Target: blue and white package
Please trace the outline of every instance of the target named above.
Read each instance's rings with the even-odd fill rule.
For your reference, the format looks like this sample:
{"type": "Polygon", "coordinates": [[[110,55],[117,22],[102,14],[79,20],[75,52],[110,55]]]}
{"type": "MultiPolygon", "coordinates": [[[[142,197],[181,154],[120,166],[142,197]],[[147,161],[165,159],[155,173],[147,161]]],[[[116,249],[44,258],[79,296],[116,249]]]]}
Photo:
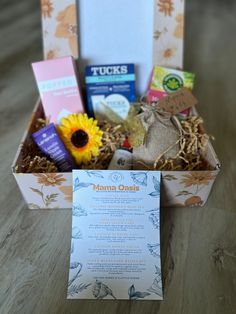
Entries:
{"type": "Polygon", "coordinates": [[[111,109],[120,119],[126,119],[130,108],[130,104],[136,101],[135,82],[135,68],[134,64],[115,64],[112,65],[87,66],[85,72],[85,80],[86,84],[88,112],[89,116],[95,116],[96,119],[102,119],[106,118],[108,110],[111,109]]]}

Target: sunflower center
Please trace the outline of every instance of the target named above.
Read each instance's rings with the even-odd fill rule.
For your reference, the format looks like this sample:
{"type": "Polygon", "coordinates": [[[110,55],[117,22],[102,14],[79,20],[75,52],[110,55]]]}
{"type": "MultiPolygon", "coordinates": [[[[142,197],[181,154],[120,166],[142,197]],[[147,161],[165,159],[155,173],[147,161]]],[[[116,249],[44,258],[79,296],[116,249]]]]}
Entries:
{"type": "Polygon", "coordinates": [[[50,183],[55,183],[56,182],[55,179],[51,178],[47,178],[47,181],[50,183]]]}
{"type": "Polygon", "coordinates": [[[76,131],[72,134],[71,141],[74,146],[78,148],[82,148],[82,147],[86,146],[89,141],[89,137],[87,133],[85,131],[81,130],[78,130],[76,131]]]}

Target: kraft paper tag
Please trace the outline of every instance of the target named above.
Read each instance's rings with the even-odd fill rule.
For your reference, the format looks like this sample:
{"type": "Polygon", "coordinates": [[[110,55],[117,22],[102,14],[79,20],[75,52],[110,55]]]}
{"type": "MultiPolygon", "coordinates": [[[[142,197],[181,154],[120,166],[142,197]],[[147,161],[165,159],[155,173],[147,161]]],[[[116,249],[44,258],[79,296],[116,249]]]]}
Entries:
{"type": "Polygon", "coordinates": [[[158,107],[174,115],[194,106],[199,102],[197,100],[190,91],[186,88],[182,88],[182,89],[163,98],[158,102],[158,107]]]}

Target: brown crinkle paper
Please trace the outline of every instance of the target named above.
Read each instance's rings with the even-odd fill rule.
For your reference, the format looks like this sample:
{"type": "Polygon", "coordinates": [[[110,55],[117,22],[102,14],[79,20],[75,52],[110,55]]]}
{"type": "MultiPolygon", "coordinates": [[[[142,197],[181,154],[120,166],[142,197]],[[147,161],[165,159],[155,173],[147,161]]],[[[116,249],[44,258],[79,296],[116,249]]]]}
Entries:
{"type": "Polygon", "coordinates": [[[88,164],[84,165],[82,165],[81,169],[107,169],[114,154],[117,149],[121,147],[125,140],[125,136],[123,132],[122,131],[122,126],[120,125],[114,125],[106,121],[104,121],[99,123],[99,126],[103,132],[102,142],[103,144],[101,148],[100,149],[100,153],[98,157],[94,157],[88,164]]]}
{"type": "MultiPolygon", "coordinates": [[[[103,132],[103,136],[102,141],[103,145],[100,149],[100,153],[98,157],[94,157],[87,165],[82,165],[81,169],[107,169],[108,166],[115,152],[123,143],[125,139],[125,135],[122,131],[122,125],[114,125],[106,121],[104,121],[99,124],[99,126],[103,132]]],[[[30,137],[27,142],[23,147],[21,153],[21,159],[20,164],[16,166],[16,173],[53,173],[58,172],[58,169],[54,163],[50,160],[40,151],[35,143],[34,143],[30,137]]],[[[38,130],[47,125],[47,121],[43,119],[38,119],[35,125],[34,129],[32,133],[38,130]]]]}
{"type": "MultiPolygon", "coordinates": [[[[210,139],[214,138],[205,133],[203,126],[203,119],[198,116],[190,116],[186,120],[180,121],[179,120],[180,126],[179,126],[182,130],[182,136],[180,136],[179,140],[172,145],[175,146],[179,145],[179,150],[177,154],[172,158],[165,159],[164,156],[168,150],[174,148],[171,146],[157,157],[156,160],[151,169],[159,170],[172,171],[176,171],[211,170],[209,164],[203,159],[202,155],[206,150],[207,145],[210,139]]],[[[151,168],[144,164],[146,163],[142,163],[142,166],[147,169],[151,168]]]]}
{"type": "Polygon", "coordinates": [[[29,173],[54,173],[58,172],[58,169],[53,162],[50,161],[45,157],[36,156],[32,159],[29,155],[23,162],[24,166],[23,167],[21,166],[22,171],[20,172],[29,173]]]}
{"type": "MultiPolygon", "coordinates": [[[[21,152],[21,158],[20,162],[21,163],[16,166],[16,172],[19,173],[54,173],[58,172],[58,169],[55,164],[44,155],[33,141],[31,138],[28,138],[26,142],[25,144],[24,142],[21,152]]],[[[39,118],[33,126],[31,133],[37,132],[39,130],[44,127],[48,124],[48,120],[40,118],[39,118]]]]}
{"type": "Polygon", "coordinates": [[[53,162],[48,159],[39,149],[36,144],[31,140],[33,139],[28,139],[27,143],[24,144],[22,149],[21,152],[21,159],[20,164],[16,166],[16,172],[19,173],[54,173],[58,172],[58,169],[53,162]]]}
{"type": "MultiPolygon", "coordinates": [[[[177,120],[182,131],[182,134],[178,140],[170,147],[159,155],[156,159],[152,167],[141,160],[139,169],[161,170],[172,171],[210,170],[207,162],[202,157],[202,153],[206,152],[206,147],[210,138],[213,138],[206,134],[203,128],[203,119],[198,116],[192,116],[182,121],[177,120]],[[164,158],[167,152],[173,148],[172,146],[180,147],[177,153],[173,158],[164,158]]],[[[107,121],[101,121],[99,126],[103,132],[102,145],[99,156],[94,158],[86,165],[82,165],[81,169],[107,169],[112,158],[116,150],[121,147],[124,142],[126,137],[124,133],[124,126],[120,124],[118,126],[107,121]]],[[[53,173],[58,172],[58,169],[54,163],[50,160],[40,151],[30,137],[25,145],[24,143],[21,153],[21,157],[20,164],[16,166],[16,173],[53,173]]],[[[35,132],[49,123],[43,119],[38,119],[34,127],[33,133],[35,132]]]]}

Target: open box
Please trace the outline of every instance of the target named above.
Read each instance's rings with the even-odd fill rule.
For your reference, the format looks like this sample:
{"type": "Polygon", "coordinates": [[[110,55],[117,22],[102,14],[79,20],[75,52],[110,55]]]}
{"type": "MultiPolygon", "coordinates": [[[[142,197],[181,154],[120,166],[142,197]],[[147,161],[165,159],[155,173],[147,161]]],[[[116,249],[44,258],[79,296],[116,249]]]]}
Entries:
{"type": "MultiPolygon", "coordinates": [[[[149,2],[145,0],[121,0],[115,3],[108,0],[101,0],[99,9],[96,5],[96,0],[80,0],[78,6],[79,50],[82,64],[93,64],[128,62],[132,62],[138,65],[137,70],[138,78],[137,89],[140,96],[145,90],[148,79],[153,64],[175,68],[183,68],[183,63],[184,4],[184,0],[168,1],[164,2],[153,0],[149,2]]],[[[46,208],[72,208],[72,173],[43,174],[21,173],[16,168],[17,164],[20,168],[22,153],[22,148],[30,139],[31,130],[37,119],[43,116],[43,110],[39,100],[38,101],[25,134],[18,150],[12,169],[14,175],[29,208],[33,209],[46,208]]],[[[220,168],[220,164],[210,142],[204,157],[211,167],[211,171],[162,171],[161,202],[162,207],[176,206],[180,207],[187,206],[203,206],[206,202],[220,168]]],[[[72,1],[64,0],[60,2],[61,10],[64,2],[66,9],[72,1]]],[[[56,57],[63,56],[59,49],[56,57]]],[[[81,66],[81,74],[84,66],[81,66]]]]}
{"type": "MultiPolygon", "coordinates": [[[[72,173],[33,174],[29,173],[19,173],[16,166],[21,164],[22,152],[23,145],[27,145],[27,142],[31,140],[30,135],[37,119],[43,117],[43,110],[40,101],[38,101],[27,129],[22,140],[12,167],[12,170],[21,191],[27,204],[30,209],[38,209],[55,208],[60,209],[72,207],[72,173]]],[[[215,180],[220,170],[220,164],[212,146],[209,141],[204,157],[213,170],[209,171],[162,171],[161,190],[161,207],[180,207],[203,206],[206,202],[210,193],[215,180]]]]}

